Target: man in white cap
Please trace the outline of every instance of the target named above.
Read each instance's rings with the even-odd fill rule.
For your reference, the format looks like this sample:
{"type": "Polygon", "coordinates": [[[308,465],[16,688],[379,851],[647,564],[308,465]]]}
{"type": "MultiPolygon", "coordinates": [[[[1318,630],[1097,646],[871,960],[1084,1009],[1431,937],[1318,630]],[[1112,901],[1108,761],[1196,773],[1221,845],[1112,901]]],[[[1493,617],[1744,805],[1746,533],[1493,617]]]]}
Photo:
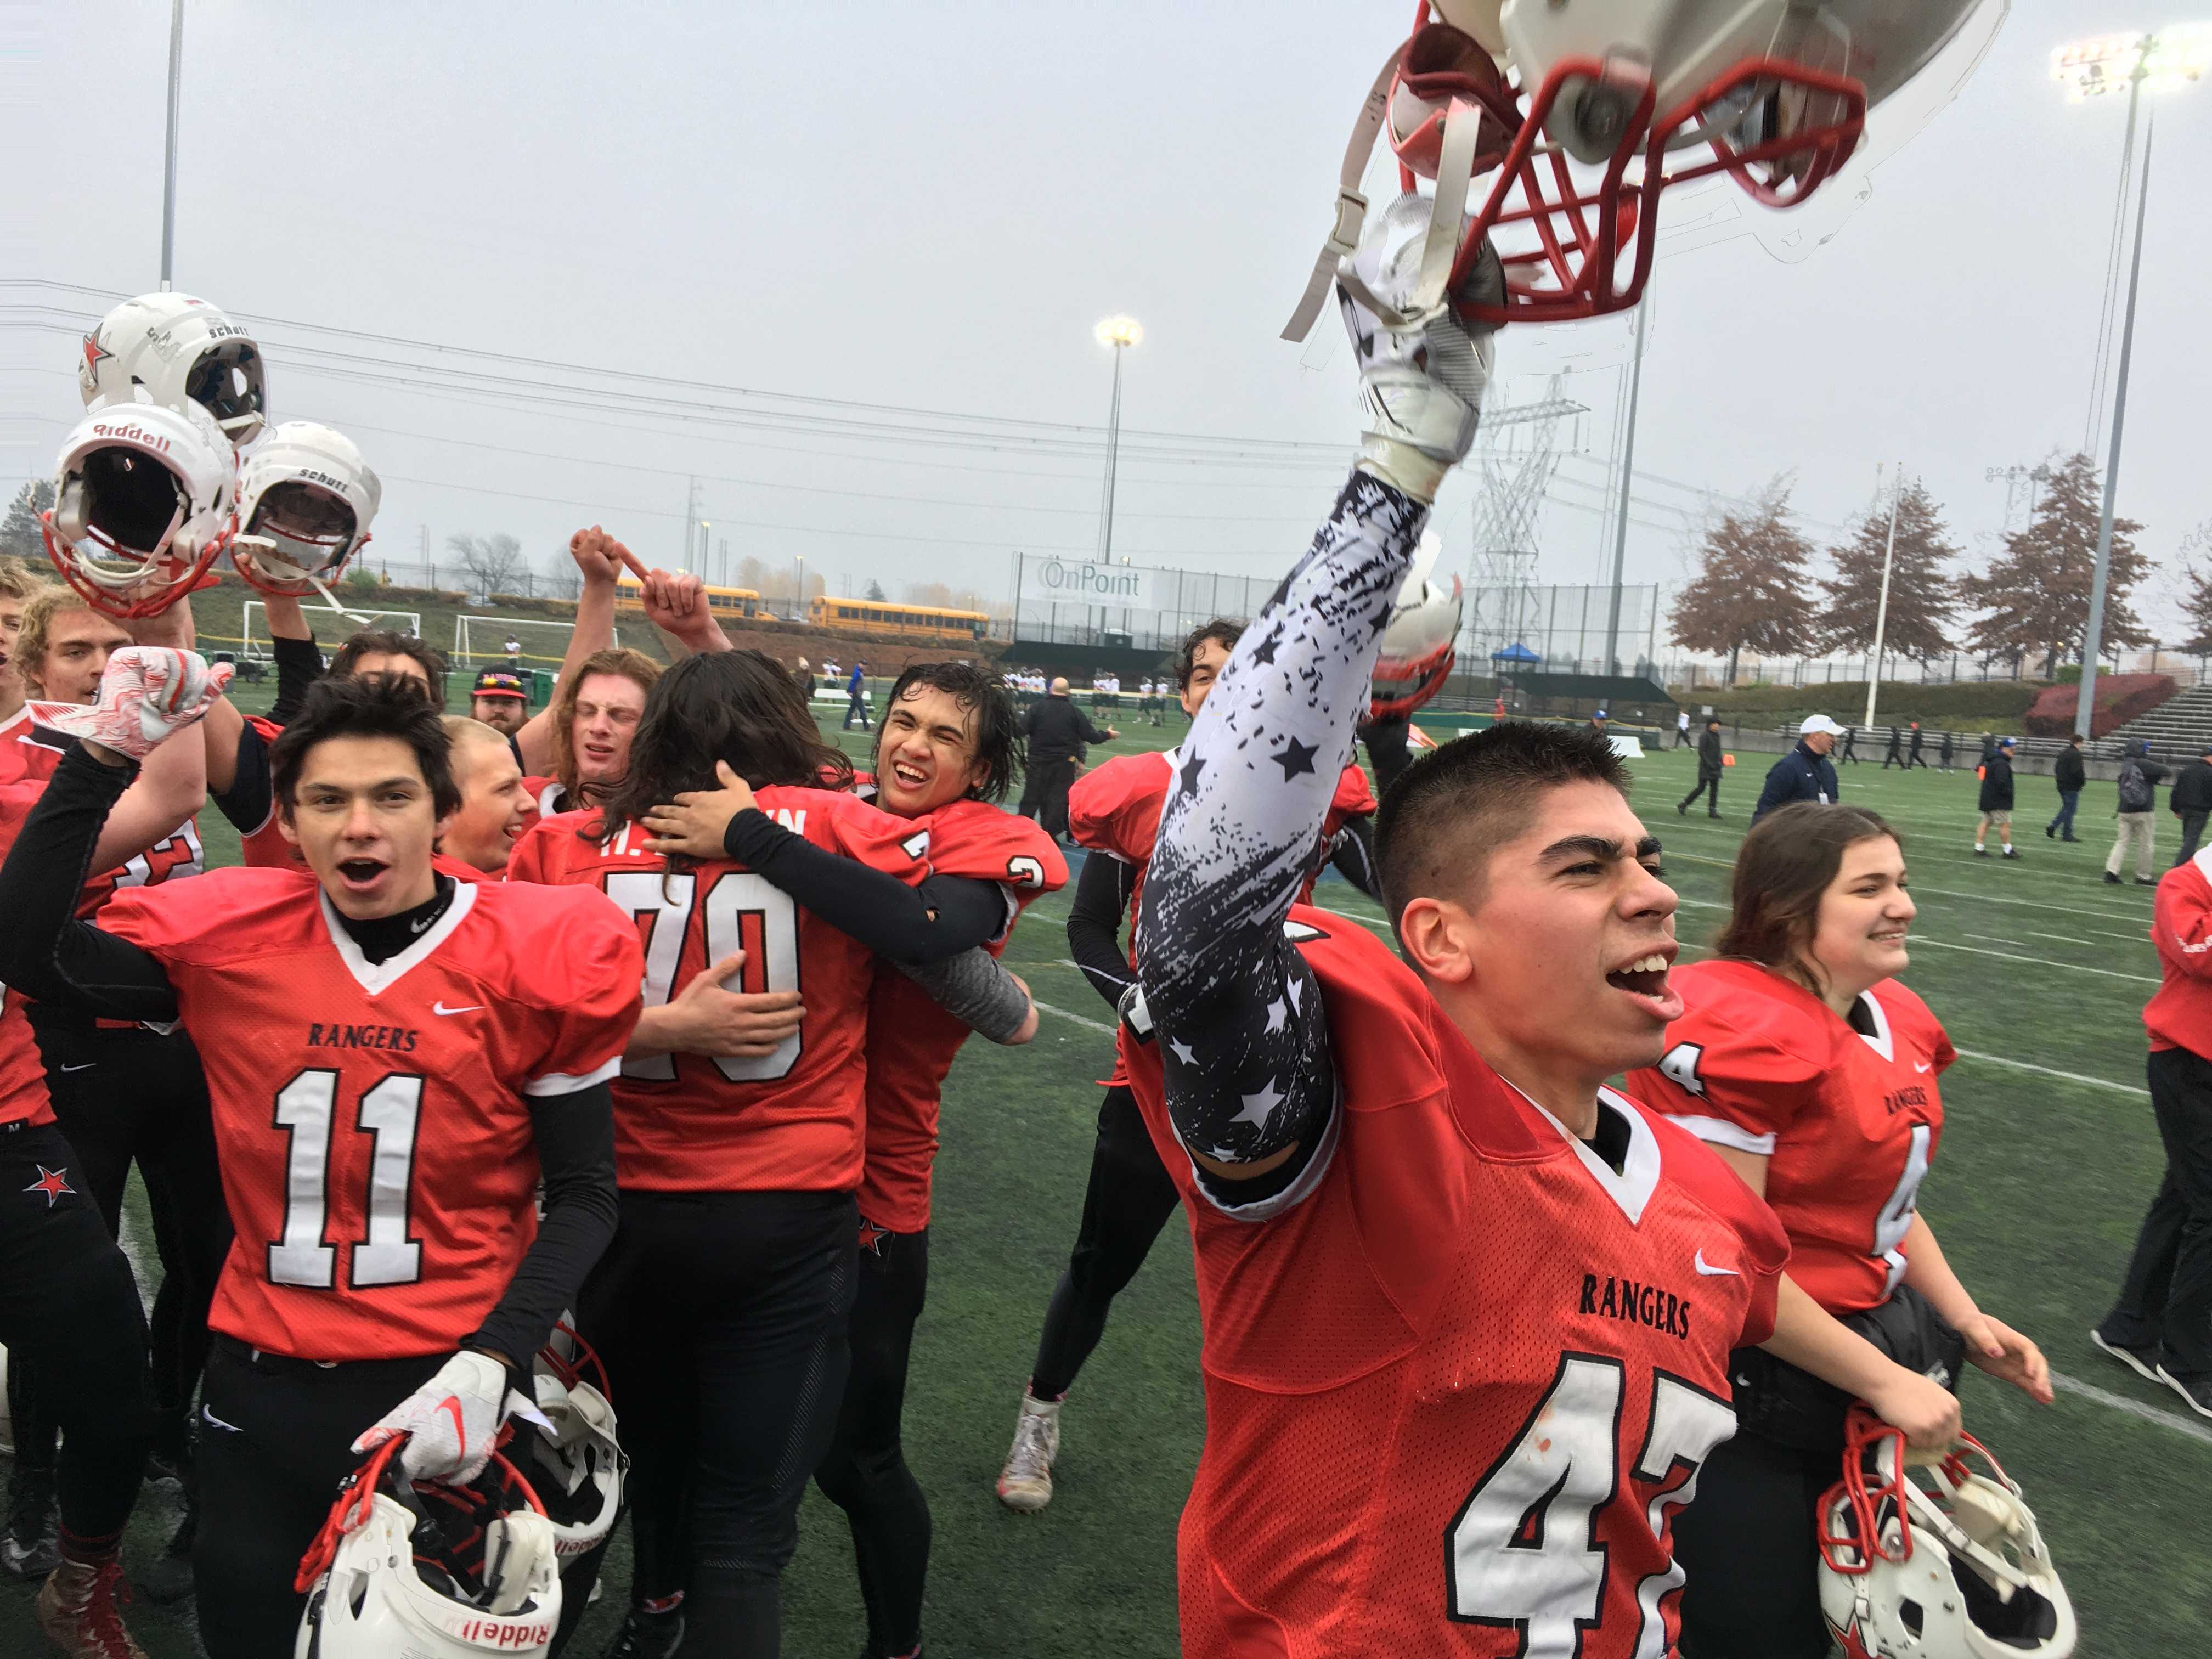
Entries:
{"type": "Polygon", "coordinates": [[[1770,769],[1752,821],[1774,807],[1800,800],[1831,804],[1838,799],[1839,793],[1837,773],[1828,757],[1835,741],[1844,729],[1825,714],[1814,714],[1801,723],[1797,744],[1770,769]]]}

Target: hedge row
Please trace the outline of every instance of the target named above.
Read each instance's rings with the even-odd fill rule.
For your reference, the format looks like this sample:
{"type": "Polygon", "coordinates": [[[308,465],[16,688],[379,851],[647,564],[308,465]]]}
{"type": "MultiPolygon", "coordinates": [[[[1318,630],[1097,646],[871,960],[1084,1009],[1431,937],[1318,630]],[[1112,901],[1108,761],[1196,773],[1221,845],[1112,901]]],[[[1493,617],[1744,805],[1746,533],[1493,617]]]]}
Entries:
{"type": "MultiPolygon", "coordinates": [[[[2164,674],[2138,673],[2098,676],[2092,720],[2092,737],[2101,737],[2167,702],[2178,693],[2177,683],[2164,674]]],[[[2042,691],[2024,718],[2029,734],[2059,738],[2073,732],[2079,705],[2079,684],[2056,684],[2042,691]]]]}
{"type": "MultiPolygon", "coordinates": [[[[1960,727],[1972,722],[2019,721],[2046,688],[2033,683],[1999,682],[1926,684],[1885,682],[1880,686],[1876,720],[1883,725],[1916,720],[1940,726],[1960,727]]],[[[1863,716],[1868,687],[1865,682],[1832,682],[1798,686],[1775,684],[1745,687],[1729,691],[1675,689],[1677,702],[1692,711],[1709,703],[1725,719],[1771,725],[1788,716],[1824,712],[1842,721],[1855,721],[1863,716]]]]}

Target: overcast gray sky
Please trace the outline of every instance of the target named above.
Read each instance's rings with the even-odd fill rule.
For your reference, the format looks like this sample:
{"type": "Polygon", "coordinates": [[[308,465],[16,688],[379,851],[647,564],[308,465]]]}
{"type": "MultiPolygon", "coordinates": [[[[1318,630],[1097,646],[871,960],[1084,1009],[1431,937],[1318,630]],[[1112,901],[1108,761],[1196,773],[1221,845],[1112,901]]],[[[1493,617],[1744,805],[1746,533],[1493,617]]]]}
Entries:
{"type": "MultiPolygon", "coordinates": [[[[1326,224],[1338,152],[1372,70],[1406,26],[1403,0],[1210,8],[1134,0],[1086,9],[1000,3],[681,6],[187,0],[176,285],[266,324],[275,412],[349,429],[388,482],[376,539],[396,559],[457,531],[512,531],[541,559],[578,522],[600,519],[657,562],[677,559],[688,472],[731,548],[842,578],[1006,584],[1010,550],[1091,550],[1111,366],[1091,325],[1125,311],[1147,329],[1126,365],[1125,428],[1349,447],[1354,383],[1331,315],[1304,352],[1275,338],[1326,224]],[[520,403],[416,368],[438,355],[272,320],[796,396],[1084,427],[1066,442],[964,422],[955,447],[831,423],[794,433],[774,401],[694,391],[748,423],[520,403]]],[[[1881,462],[1900,458],[1925,476],[1963,544],[2000,526],[2006,495],[1984,471],[2081,443],[2125,111],[2122,100],[2072,106],[2049,76],[2050,49],[2068,38],[2212,15],[2157,0],[2016,0],[1992,51],[1956,101],[1873,175],[1872,195],[1814,258],[1786,265],[1743,236],[1662,258],[1644,386],[1630,580],[1679,580],[1688,485],[1739,495],[1788,470],[1816,527],[1864,510],[1881,462]]],[[[167,5],[155,0],[0,4],[0,152],[14,160],[0,277],[0,481],[44,472],[76,408],[68,319],[157,280],[167,5]]],[[[2204,453],[2203,185],[2212,138],[2211,85],[2161,99],[2121,504],[2161,562],[2212,508],[2204,453]]],[[[1343,469],[1328,451],[1227,456],[1125,460],[1115,544],[1138,561],[1257,573],[1294,557],[1343,469]]],[[[1620,370],[1601,365],[1572,380],[1591,415],[1542,519],[1542,580],[1592,580],[1620,370]]],[[[1509,399],[1540,392],[1539,369],[1587,347],[1618,362],[1620,329],[1508,331],[1500,347],[1509,399]]],[[[447,355],[446,364],[600,393],[623,382],[447,355]]],[[[1465,560],[1473,486],[1455,482],[1443,504],[1455,565],[1465,560]]]]}

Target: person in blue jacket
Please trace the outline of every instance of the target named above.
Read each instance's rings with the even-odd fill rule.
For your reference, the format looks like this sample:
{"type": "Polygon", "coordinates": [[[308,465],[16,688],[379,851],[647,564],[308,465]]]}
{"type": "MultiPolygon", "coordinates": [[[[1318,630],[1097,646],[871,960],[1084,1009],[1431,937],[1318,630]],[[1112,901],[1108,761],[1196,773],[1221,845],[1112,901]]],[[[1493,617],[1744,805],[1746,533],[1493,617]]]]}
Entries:
{"type": "Polygon", "coordinates": [[[1808,717],[1801,725],[1797,744],[1770,769],[1753,817],[1753,823],[1768,811],[1783,805],[1800,800],[1832,804],[1838,799],[1839,788],[1836,769],[1828,757],[1836,739],[1844,730],[1826,715],[1817,714],[1808,717]]]}

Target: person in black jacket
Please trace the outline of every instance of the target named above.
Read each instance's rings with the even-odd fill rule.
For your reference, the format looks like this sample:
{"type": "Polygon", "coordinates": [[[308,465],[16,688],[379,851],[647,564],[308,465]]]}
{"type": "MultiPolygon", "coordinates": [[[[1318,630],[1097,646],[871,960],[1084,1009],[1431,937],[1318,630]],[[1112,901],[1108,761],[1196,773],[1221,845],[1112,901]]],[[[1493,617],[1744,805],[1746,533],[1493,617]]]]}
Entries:
{"type": "Polygon", "coordinates": [[[1952,770],[1955,748],[1954,733],[1947,729],[1943,733],[1939,750],[1939,758],[1942,770],[1947,773],[1952,770]]]}
{"type": "Polygon", "coordinates": [[[1771,808],[1799,799],[1832,805],[1840,796],[1835,768],[1828,757],[1836,738],[1844,729],[1825,714],[1808,717],[1801,725],[1798,743],[1771,768],[1753,817],[1753,823],[1771,808]]]}
{"type": "Polygon", "coordinates": [[[1844,728],[1842,748],[1836,753],[1835,763],[1838,765],[1845,763],[1860,764],[1859,758],[1856,754],[1856,737],[1857,729],[1856,726],[1844,728]]]}
{"type": "Polygon", "coordinates": [[[2074,819],[2080,796],[2087,781],[2080,734],[2076,733],[2069,737],[2067,748],[2060,752],[2054,765],[2054,779],[2061,803],[2058,813],[2046,827],[2046,838],[2057,836],[2072,843],[2079,839],[2073,832],[2074,819]]]}
{"type": "Polygon", "coordinates": [[[1911,723],[1911,734],[1907,760],[1907,770],[1915,764],[1925,768],[1928,764],[1922,752],[1924,740],[1924,732],[1917,720],[1911,723]]]}
{"type": "Polygon", "coordinates": [[[2181,818],[2182,844],[2173,865],[2178,866],[2186,863],[2197,854],[2209,816],[2212,816],[2212,742],[2204,744],[2199,758],[2181,769],[2170,789],[2169,807],[2181,818]]]}
{"type": "Polygon", "coordinates": [[[2136,866],[2136,884],[2154,888],[2158,882],[2151,872],[2155,856],[2155,787],[2170,777],[2168,768],[2149,757],[2148,741],[2138,739],[2130,744],[2117,778],[2116,839],[2102,874],[2107,884],[2121,884],[2120,869],[2132,850],[2136,866]]]}
{"type": "Polygon", "coordinates": [[[1987,830],[1993,825],[1997,829],[2005,860],[2020,856],[2012,842],[2012,811],[2014,802],[2014,781],[2011,762],[2015,749],[2014,740],[2008,737],[1999,741],[1984,765],[1978,805],[1980,812],[1973,849],[1975,855],[1986,857],[1985,840],[1987,830]]]}
{"type": "Polygon", "coordinates": [[[1902,747],[1903,739],[1900,729],[1893,725],[1889,728],[1887,745],[1881,769],[1887,769],[1893,763],[1903,769],[1905,765],[1902,747]]]}
{"type": "Polygon", "coordinates": [[[1717,820],[1717,786],[1723,770],[1723,748],[1721,720],[1716,716],[1708,718],[1698,743],[1698,769],[1696,787],[1678,805],[1678,814],[1686,815],[1687,807],[1702,794],[1708,796],[1708,817],[1717,820]]]}
{"type": "Polygon", "coordinates": [[[1036,817],[1048,833],[1066,842],[1068,830],[1067,797],[1084,745],[1113,741],[1121,735],[1115,728],[1096,726],[1071,700],[1066,678],[1054,678],[1048,696],[1031,705],[1024,725],[1027,754],[1024,792],[1018,811],[1024,817],[1036,817]]]}

